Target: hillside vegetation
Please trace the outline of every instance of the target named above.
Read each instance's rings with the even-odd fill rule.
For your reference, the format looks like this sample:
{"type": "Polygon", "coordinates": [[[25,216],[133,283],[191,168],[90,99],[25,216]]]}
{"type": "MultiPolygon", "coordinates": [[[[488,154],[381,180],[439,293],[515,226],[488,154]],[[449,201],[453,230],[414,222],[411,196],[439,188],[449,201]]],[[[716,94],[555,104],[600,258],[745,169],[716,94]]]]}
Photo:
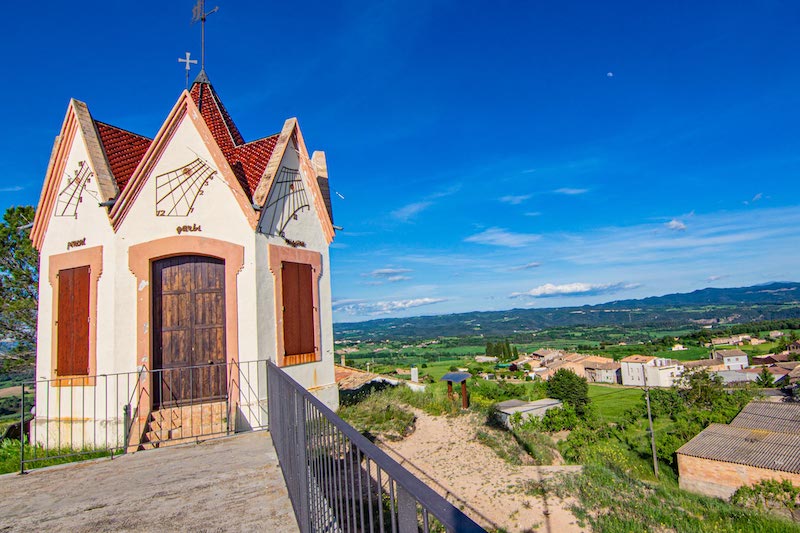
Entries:
{"type": "Polygon", "coordinates": [[[720,325],[793,318],[800,318],[800,283],[783,282],[739,288],[704,289],[684,294],[674,294],[637,300],[624,300],[591,306],[532,309],[513,309],[506,311],[476,312],[420,317],[382,319],[356,323],[338,323],[334,325],[336,339],[405,339],[476,335],[497,336],[512,336],[516,333],[527,332],[556,327],[596,326],[655,327],[663,329],[694,329],[702,325],[720,325]]]}

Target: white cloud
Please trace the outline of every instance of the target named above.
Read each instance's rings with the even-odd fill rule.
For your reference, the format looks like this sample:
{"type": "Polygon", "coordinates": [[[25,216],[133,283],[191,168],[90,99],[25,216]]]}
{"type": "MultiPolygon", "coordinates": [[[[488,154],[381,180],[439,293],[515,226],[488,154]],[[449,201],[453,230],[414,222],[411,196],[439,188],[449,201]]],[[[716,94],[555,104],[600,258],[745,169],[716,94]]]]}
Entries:
{"type": "Polygon", "coordinates": [[[493,227],[464,239],[465,242],[470,242],[489,245],[514,248],[526,246],[540,239],[539,235],[533,234],[513,233],[501,228],[493,227]]]}
{"type": "Polygon", "coordinates": [[[18,192],[24,190],[24,187],[20,186],[10,186],[8,187],[0,188],[0,192],[18,192]]]}
{"type": "Polygon", "coordinates": [[[380,285],[386,282],[391,283],[410,280],[412,279],[410,276],[404,275],[413,271],[411,269],[401,268],[382,268],[380,269],[376,269],[370,272],[361,274],[363,275],[361,276],[374,278],[376,281],[365,282],[368,285],[380,285]]]}
{"type": "Polygon", "coordinates": [[[605,294],[638,288],[640,284],[627,283],[623,282],[610,284],[596,284],[576,282],[572,283],[556,285],[551,283],[544,284],[525,292],[516,292],[509,295],[512,297],[528,297],[541,298],[561,296],[583,296],[605,294]]]}
{"type": "Polygon", "coordinates": [[[499,199],[502,202],[507,203],[513,205],[518,205],[531,198],[532,195],[528,194],[529,195],[510,195],[504,196],[499,199]]]}
{"type": "Polygon", "coordinates": [[[430,201],[421,201],[419,202],[411,203],[396,210],[391,213],[394,218],[403,222],[407,222],[426,209],[434,203],[430,201]]]}
{"type": "Polygon", "coordinates": [[[379,278],[388,278],[403,274],[412,272],[412,269],[398,268],[382,268],[380,269],[376,269],[364,275],[379,278]]]}
{"type": "Polygon", "coordinates": [[[579,195],[587,193],[589,189],[579,188],[560,188],[553,191],[554,193],[568,195],[579,195]]]}
{"type": "Polygon", "coordinates": [[[759,192],[760,193],[755,194],[751,200],[751,202],[755,202],[759,200],[763,197],[763,193],[759,192]]]}
{"type": "Polygon", "coordinates": [[[527,270],[535,268],[541,266],[541,263],[537,262],[531,262],[529,263],[512,267],[509,268],[509,270],[514,271],[527,270]]]}
{"type": "Polygon", "coordinates": [[[447,301],[445,298],[435,298],[425,297],[423,298],[370,302],[354,299],[337,301],[333,303],[333,310],[340,311],[352,315],[373,315],[371,316],[390,314],[397,312],[447,301]]]}
{"type": "Polygon", "coordinates": [[[706,281],[711,282],[716,281],[730,277],[726,275],[712,275],[707,278],[706,281]]]}
{"type": "Polygon", "coordinates": [[[687,228],[686,224],[681,221],[676,219],[672,219],[672,220],[665,224],[667,228],[677,231],[685,231],[687,228]]]}
{"type": "Polygon", "coordinates": [[[530,217],[534,217],[541,216],[542,213],[540,212],[527,212],[523,215],[530,217]]]}

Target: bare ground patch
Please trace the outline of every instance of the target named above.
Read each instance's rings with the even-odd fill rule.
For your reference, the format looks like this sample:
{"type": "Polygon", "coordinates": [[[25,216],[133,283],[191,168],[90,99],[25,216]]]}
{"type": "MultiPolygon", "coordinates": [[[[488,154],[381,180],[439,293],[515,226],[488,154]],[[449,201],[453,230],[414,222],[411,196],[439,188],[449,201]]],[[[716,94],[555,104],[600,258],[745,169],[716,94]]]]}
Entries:
{"type": "Polygon", "coordinates": [[[480,415],[473,414],[454,417],[432,416],[416,409],[416,430],[409,436],[397,442],[380,442],[380,446],[413,473],[488,529],[501,528],[515,532],[538,531],[553,533],[587,531],[578,525],[576,518],[568,509],[574,502],[561,499],[545,492],[541,495],[527,495],[524,487],[531,481],[538,483],[554,475],[580,472],[581,466],[539,466],[524,464],[518,466],[510,464],[476,438],[477,431],[497,431],[486,428],[480,415]]]}

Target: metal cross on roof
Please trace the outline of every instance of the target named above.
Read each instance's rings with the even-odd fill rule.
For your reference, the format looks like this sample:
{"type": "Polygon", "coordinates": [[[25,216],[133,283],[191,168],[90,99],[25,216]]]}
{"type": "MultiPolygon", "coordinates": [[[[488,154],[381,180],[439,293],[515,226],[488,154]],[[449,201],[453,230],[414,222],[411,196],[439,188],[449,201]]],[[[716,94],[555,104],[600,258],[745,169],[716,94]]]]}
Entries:
{"type": "Polygon", "coordinates": [[[188,91],[189,75],[191,64],[197,64],[199,61],[190,59],[190,52],[187,51],[185,58],[178,58],[178,62],[184,62],[186,65],[185,69],[186,71],[186,87],[188,91]]]}
{"type": "Polygon", "coordinates": [[[213,8],[210,12],[205,12],[204,0],[197,0],[197,4],[193,7],[193,14],[192,23],[201,22],[201,71],[204,71],[205,49],[204,47],[205,43],[205,23],[207,16],[218,11],[218,7],[213,8]]]}

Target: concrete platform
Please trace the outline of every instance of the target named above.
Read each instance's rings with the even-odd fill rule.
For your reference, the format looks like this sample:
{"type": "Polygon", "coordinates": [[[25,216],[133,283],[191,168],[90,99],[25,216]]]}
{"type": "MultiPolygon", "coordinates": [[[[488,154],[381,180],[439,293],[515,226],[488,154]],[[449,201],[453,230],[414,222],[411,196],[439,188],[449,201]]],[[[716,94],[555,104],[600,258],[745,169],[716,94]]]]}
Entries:
{"type": "Polygon", "coordinates": [[[263,431],[192,444],[139,452],[118,457],[33,470],[26,475],[8,474],[0,476],[0,531],[192,531],[205,532],[228,531],[299,531],[269,433],[263,431]]]}

